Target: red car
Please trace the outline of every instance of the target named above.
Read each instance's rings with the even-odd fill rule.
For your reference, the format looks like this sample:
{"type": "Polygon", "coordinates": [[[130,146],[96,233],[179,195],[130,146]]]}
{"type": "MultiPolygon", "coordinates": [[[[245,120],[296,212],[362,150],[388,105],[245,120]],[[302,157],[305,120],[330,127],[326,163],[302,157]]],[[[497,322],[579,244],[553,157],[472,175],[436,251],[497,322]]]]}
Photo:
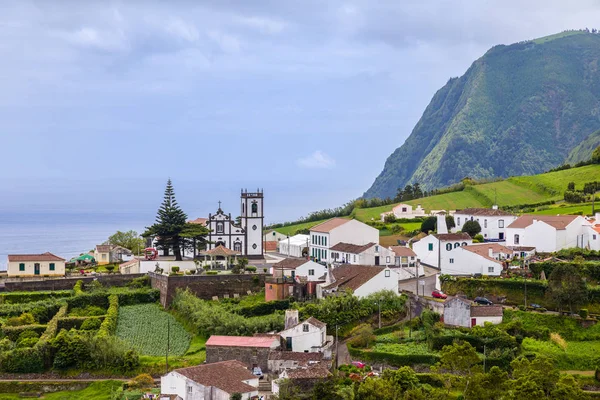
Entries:
{"type": "Polygon", "coordinates": [[[354,361],[353,360],[352,365],[360,369],[364,368],[366,365],[365,363],[358,361],[354,361]]]}
{"type": "Polygon", "coordinates": [[[434,290],[432,293],[432,297],[442,299],[446,299],[447,297],[448,296],[441,291],[439,290],[434,290]]]}

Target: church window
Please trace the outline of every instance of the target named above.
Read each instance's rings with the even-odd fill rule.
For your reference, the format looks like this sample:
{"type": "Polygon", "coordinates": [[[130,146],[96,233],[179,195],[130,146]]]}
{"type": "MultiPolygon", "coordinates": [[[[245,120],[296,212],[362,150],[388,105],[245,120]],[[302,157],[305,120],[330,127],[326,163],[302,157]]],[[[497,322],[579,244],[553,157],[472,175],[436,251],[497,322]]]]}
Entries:
{"type": "Polygon", "coordinates": [[[219,233],[223,233],[224,231],[224,226],[223,222],[218,222],[216,228],[216,232],[219,233]]]}
{"type": "Polygon", "coordinates": [[[458,242],[454,244],[454,248],[456,248],[460,246],[460,242],[459,244],[458,242]]]}
{"type": "Polygon", "coordinates": [[[234,251],[236,251],[241,252],[242,250],[242,243],[238,241],[239,242],[234,242],[234,251]]]}
{"type": "Polygon", "coordinates": [[[253,202],[251,206],[251,210],[252,214],[257,214],[258,212],[258,204],[255,202],[253,202]]]}
{"type": "Polygon", "coordinates": [[[451,243],[447,243],[446,246],[446,250],[448,251],[452,250],[452,245],[451,243]]]}
{"type": "Polygon", "coordinates": [[[255,230],[257,229],[257,226],[255,225],[253,225],[252,229],[255,230]]]}
{"type": "Polygon", "coordinates": [[[257,247],[256,243],[255,242],[252,246],[253,249],[256,249],[257,247]]]}

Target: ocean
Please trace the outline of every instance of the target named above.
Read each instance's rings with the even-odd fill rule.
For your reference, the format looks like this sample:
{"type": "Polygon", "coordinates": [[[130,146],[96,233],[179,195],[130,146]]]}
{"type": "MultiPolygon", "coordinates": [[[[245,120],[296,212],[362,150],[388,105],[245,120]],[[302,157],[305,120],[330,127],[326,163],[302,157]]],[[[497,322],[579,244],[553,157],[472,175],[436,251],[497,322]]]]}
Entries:
{"type": "Polygon", "coordinates": [[[22,254],[50,252],[68,260],[72,257],[87,252],[107,240],[109,236],[117,231],[134,230],[141,234],[147,225],[151,225],[155,217],[154,213],[143,214],[125,213],[111,213],[53,211],[49,212],[0,212],[0,270],[7,270],[7,254],[22,254]]]}

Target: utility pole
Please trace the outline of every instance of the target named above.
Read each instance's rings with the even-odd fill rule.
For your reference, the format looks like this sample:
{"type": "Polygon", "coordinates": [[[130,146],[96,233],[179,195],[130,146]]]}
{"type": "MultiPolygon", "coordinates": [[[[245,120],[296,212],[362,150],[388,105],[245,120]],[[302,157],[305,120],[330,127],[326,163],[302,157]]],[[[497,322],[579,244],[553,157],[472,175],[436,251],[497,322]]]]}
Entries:
{"type": "Polygon", "coordinates": [[[338,332],[339,326],[338,328],[337,322],[335,327],[336,333],[336,340],[335,338],[336,344],[336,358],[335,362],[336,366],[336,370],[339,366],[339,345],[338,336],[338,332]]]}
{"type": "Polygon", "coordinates": [[[378,303],[379,309],[378,327],[380,330],[381,328],[381,306],[382,298],[380,298],[378,303]]]}
{"type": "Polygon", "coordinates": [[[484,359],[483,358],[484,373],[486,373],[486,344],[484,344],[484,349],[483,353],[484,359]]]}
{"type": "Polygon", "coordinates": [[[167,319],[167,337],[166,356],[166,373],[170,372],[169,371],[168,362],[168,358],[170,343],[170,321],[171,320],[167,319]]]}
{"type": "Polygon", "coordinates": [[[527,281],[525,277],[524,284],[524,304],[526,308],[527,306],[527,285],[526,287],[527,281]]]}

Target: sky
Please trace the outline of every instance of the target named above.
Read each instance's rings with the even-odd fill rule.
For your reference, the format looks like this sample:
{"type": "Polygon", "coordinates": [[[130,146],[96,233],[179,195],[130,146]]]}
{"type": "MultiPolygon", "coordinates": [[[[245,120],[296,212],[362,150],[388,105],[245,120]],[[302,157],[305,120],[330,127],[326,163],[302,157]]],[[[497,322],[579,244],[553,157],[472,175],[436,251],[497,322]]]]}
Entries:
{"type": "Polygon", "coordinates": [[[581,0],[573,4],[565,1],[312,1],[259,0],[135,1],[15,1],[3,0],[0,8],[0,213],[21,213],[66,211],[132,214],[154,217],[168,178],[172,179],[180,205],[193,218],[216,211],[218,200],[234,214],[238,213],[240,188],[264,188],[267,223],[293,220],[314,210],[338,206],[362,195],[382,169],[386,158],[406,139],[435,92],[452,77],[459,76],[490,47],[535,38],[569,29],[600,27],[600,2],[581,0]]]}

